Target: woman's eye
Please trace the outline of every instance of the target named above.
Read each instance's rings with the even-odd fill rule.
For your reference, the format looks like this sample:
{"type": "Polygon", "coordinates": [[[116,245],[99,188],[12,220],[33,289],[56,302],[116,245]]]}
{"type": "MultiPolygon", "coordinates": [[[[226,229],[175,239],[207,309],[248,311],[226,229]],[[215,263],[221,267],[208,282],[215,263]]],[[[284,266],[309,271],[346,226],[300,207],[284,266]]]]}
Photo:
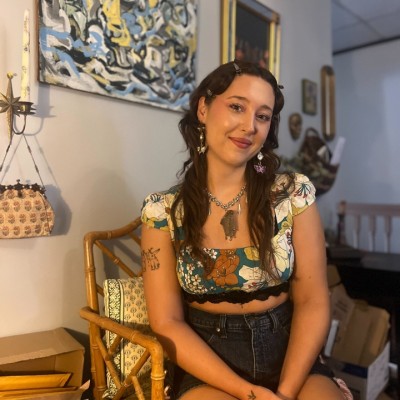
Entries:
{"type": "Polygon", "coordinates": [[[266,114],[261,114],[257,116],[257,120],[258,119],[262,121],[269,122],[271,120],[271,116],[266,114]]]}
{"type": "Polygon", "coordinates": [[[243,111],[243,107],[239,104],[232,104],[231,103],[230,108],[237,112],[242,111],[243,111]]]}

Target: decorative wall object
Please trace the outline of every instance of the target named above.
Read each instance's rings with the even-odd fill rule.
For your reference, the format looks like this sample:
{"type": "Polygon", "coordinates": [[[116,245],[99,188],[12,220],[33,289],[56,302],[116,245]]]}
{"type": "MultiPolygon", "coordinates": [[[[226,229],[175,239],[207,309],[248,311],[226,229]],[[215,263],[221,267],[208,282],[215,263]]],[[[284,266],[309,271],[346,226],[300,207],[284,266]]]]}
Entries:
{"type": "Polygon", "coordinates": [[[317,83],[314,82],[307,79],[302,79],[302,109],[305,114],[315,115],[317,112],[317,83]]]}
{"type": "Polygon", "coordinates": [[[298,113],[292,113],[289,117],[289,130],[292,137],[295,140],[299,138],[301,134],[302,128],[302,118],[300,114],[298,113]]]}
{"type": "Polygon", "coordinates": [[[335,77],[333,68],[330,66],[323,66],[321,69],[321,101],[322,123],[322,133],[326,141],[332,141],[335,137],[335,77]]]}
{"type": "Polygon", "coordinates": [[[304,139],[297,154],[294,157],[290,158],[281,157],[282,166],[287,170],[304,174],[309,178],[316,188],[316,195],[319,196],[325,193],[331,189],[335,181],[339,165],[333,165],[331,162],[331,153],[329,148],[325,141],[323,140],[316,129],[311,127],[306,129],[304,139]]]}
{"type": "Polygon", "coordinates": [[[280,18],[278,14],[267,7],[254,0],[221,0],[222,30],[222,41],[221,46],[222,50],[221,59],[223,63],[237,59],[243,59],[249,61],[256,62],[270,70],[279,82],[280,46],[281,31],[280,22],[280,18]]]}
{"type": "Polygon", "coordinates": [[[120,0],[86,1],[78,0],[39,0],[39,81],[121,99],[179,111],[187,108],[189,96],[195,85],[195,65],[197,42],[197,0],[124,1],[120,0]]]}
{"type": "Polygon", "coordinates": [[[27,116],[36,113],[32,102],[30,102],[30,76],[29,72],[30,58],[30,13],[27,8],[24,12],[23,29],[22,52],[21,79],[20,84],[21,92],[20,96],[15,96],[13,91],[12,80],[17,74],[13,72],[8,72],[7,75],[8,82],[6,92],[5,94],[0,93],[0,113],[5,113],[7,124],[9,141],[11,141],[13,134],[20,134],[24,133],[26,125],[26,120],[27,116]],[[16,128],[15,119],[16,115],[18,117],[23,116],[23,125],[22,129],[16,128]]]}
{"type": "MultiPolygon", "coordinates": [[[[24,133],[22,136],[39,178],[40,183],[33,183],[30,179],[25,184],[20,182],[20,178],[16,180],[16,184],[0,184],[0,239],[30,238],[50,235],[54,226],[55,216],[53,209],[45,194],[46,190],[37,165],[30,147],[24,133]]],[[[13,134],[0,166],[0,173],[5,165],[6,159],[12,144],[13,134]]],[[[11,157],[6,169],[8,170],[14,157],[11,157]]],[[[18,148],[18,145],[14,149],[14,155],[18,148]]],[[[6,177],[4,173],[2,180],[6,177]]]]}

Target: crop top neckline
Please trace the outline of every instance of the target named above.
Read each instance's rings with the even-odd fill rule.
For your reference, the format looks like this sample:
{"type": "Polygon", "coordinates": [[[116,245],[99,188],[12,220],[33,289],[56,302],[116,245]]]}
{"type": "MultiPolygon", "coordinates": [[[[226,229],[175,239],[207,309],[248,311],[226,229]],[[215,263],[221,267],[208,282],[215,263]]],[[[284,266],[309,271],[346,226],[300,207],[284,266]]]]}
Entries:
{"type": "Polygon", "coordinates": [[[221,250],[224,251],[233,251],[249,249],[249,248],[256,249],[256,246],[252,245],[248,245],[248,246],[237,247],[221,248],[211,247],[207,247],[203,246],[202,249],[204,251],[216,251],[220,252],[221,250]]]}

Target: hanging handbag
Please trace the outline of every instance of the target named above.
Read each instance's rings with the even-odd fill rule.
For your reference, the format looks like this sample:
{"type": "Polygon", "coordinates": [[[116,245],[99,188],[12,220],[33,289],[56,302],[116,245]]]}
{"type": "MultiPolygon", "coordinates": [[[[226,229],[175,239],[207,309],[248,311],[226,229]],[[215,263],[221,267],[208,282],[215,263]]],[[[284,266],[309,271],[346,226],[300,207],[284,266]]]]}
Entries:
{"type": "Polygon", "coordinates": [[[310,180],[314,185],[316,189],[316,195],[318,196],[325,193],[331,189],[335,181],[339,166],[330,164],[330,162],[332,155],[327,145],[314,128],[308,128],[305,133],[305,137],[297,155],[289,160],[281,156],[282,165],[290,171],[297,172],[307,175],[310,180]]]}
{"type": "MultiPolygon", "coordinates": [[[[40,184],[22,184],[18,178],[17,183],[12,185],[0,185],[0,239],[6,239],[29,238],[50,235],[54,225],[54,211],[46,197],[44,185],[30,147],[24,134],[23,137],[26,145],[40,179],[40,184]]],[[[0,168],[1,172],[12,143],[12,136],[0,168]]]]}

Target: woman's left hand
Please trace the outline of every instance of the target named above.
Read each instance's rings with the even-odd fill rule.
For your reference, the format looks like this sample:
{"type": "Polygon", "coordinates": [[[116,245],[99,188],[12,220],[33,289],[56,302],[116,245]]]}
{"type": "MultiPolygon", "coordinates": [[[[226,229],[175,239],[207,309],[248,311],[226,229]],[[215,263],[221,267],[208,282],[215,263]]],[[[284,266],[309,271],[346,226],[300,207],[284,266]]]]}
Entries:
{"type": "Polygon", "coordinates": [[[279,396],[268,389],[260,386],[254,386],[251,391],[250,394],[247,395],[247,399],[244,400],[282,400],[279,396]]]}

